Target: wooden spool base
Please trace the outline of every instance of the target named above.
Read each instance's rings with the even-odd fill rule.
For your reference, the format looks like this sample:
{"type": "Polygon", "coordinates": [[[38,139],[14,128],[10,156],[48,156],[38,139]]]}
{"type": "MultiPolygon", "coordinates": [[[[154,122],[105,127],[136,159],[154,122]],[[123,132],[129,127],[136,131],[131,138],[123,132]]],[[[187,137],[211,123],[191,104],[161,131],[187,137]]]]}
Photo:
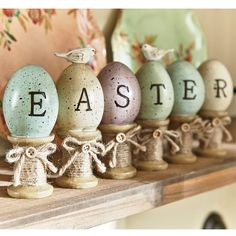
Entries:
{"type": "MultiPolygon", "coordinates": [[[[102,178],[111,179],[115,179],[120,180],[132,178],[135,176],[136,176],[137,172],[136,168],[131,165],[129,166],[123,167],[119,167],[111,168],[107,166],[107,169],[105,173],[98,173],[96,174],[102,178]]],[[[131,124],[121,125],[107,124],[103,124],[99,126],[99,128],[104,136],[107,134],[112,134],[112,136],[114,136],[119,133],[122,132],[126,132],[133,128],[137,126],[136,122],[131,124]]]]}
{"type": "MultiPolygon", "coordinates": [[[[157,171],[164,170],[168,168],[168,163],[163,160],[144,160],[140,159],[135,162],[135,166],[138,170],[151,171],[157,171]]],[[[167,119],[165,120],[137,120],[137,123],[141,125],[143,128],[160,129],[166,129],[169,123],[169,120],[167,119]]],[[[139,155],[148,155],[145,153],[143,153],[139,155]]],[[[161,153],[161,157],[162,159],[162,155],[161,153]]]]}
{"type": "Polygon", "coordinates": [[[14,198],[27,199],[35,199],[44,198],[52,195],[53,191],[53,186],[49,184],[43,184],[45,185],[33,186],[24,186],[20,185],[18,186],[14,186],[12,185],[7,188],[7,191],[8,195],[14,198]]]}
{"type": "MultiPolygon", "coordinates": [[[[91,188],[96,187],[98,183],[98,179],[93,175],[85,177],[81,177],[77,176],[78,177],[67,176],[66,174],[59,177],[55,180],[56,185],[63,188],[82,189],[91,188]]],[[[97,137],[101,138],[101,132],[98,130],[85,131],[77,130],[70,130],[66,132],[59,131],[62,138],[64,138],[69,135],[73,137],[77,138],[82,141],[87,141],[92,140],[97,137]]]]}
{"type": "MultiPolygon", "coordinates": [[[[7,188],[7,191],[8,195],[14,198],[29,199],[35,199],[44,198],[52,195],[53,191],[53,186],[47,183],[44,183],[46,184],[35,186],[24,186],[20,185],[18,186],[14,186],[12,185],[7,188]]],[[[52,133],[51,135],[47,137],[37,138],[19,137],[13,136],[9,136],[7,137],[10,142],[14,145],[24,146],[25,145],[32,146],[36,147],[42,144],[48,143],[53,141],[54,140],[54,136],[52,133]]]]}
{"type": "MultiPolygon", "coordinates": [[[[191,164],[197,161],[197,156],[196,156],[192,153],[187,153],[185,154],[181,153],[178,153],[170,155],[164,157],[164,159],[170,163],[179,164],[191,164]]],[[[195,116],[175,116],[171,117],[171,122],[172,128],[176,129],[184,123],[190,123],[193,119],[194,121],[195,116]]]]}
{"type": "Polygon", "coordinates": [[[136,166],[138,170],[151,171],[157,171],[164,170],[168,168],[168,163],[163,160],[158,161],[156,160],[150,161],[152,160],[139,160],[135,163],[135,167],[136,166]]]}
{"type": "Polygon", "coordinates": [[[64,188],[82,189],[96,187],[98,183],[98,179],[95,176],[91,175],[93,176],[85,177],[76,177],[62,176],[56,179],[55,182],[57,186],[64,188]]]}
{"type": "Polygon", "coordinates": [[[207,157],[211,157],[215,158],[220,157],[225,157],[227,155],[227,151],[223,149],[217,148],[219,149],[214,149],[210,148],[212,149],[206,148],[207,149],[202,148],[204,149],[199,148],[199,150],[198,148],[195,152],[198,154],[196,155],[207,157]]]}
{"type": "MultiPolygon", "coordinates": [[[[205,148],[200,146],[195,152],[200,156],[207,157],[211,158],[211,157],[215,158],[219,157],[223,157],[227,156],[227,152],[225,149],[221,148],[205,148]]],[[[210,119],[212,120],[215,118],[220,118],[228,116],[228,112],[224,111],[218,112],[220,111],[200,111],[200,116],[206,119],[210,119]]]]}
{"type": "Polygon", "coordinates": [[[121,180],[128,179],[132,178],[136,176],[137,172],[136,168],[135,168],[132,166],[127,166],[129,167],[115,168],[111,168],[107,169],[105,173],[97,173],[97,175],[103,178],[110,179],[114,179],[121,180]]]}
{"type": "Polygon", "coordinates": [[[166,156],[164,159],[168,161],[169,163],[180,164],[191,164],[197,161],[197,157],[193,154],[187,154],[189,155],[183,154],[176,154],[174,155],[166,156]]]}

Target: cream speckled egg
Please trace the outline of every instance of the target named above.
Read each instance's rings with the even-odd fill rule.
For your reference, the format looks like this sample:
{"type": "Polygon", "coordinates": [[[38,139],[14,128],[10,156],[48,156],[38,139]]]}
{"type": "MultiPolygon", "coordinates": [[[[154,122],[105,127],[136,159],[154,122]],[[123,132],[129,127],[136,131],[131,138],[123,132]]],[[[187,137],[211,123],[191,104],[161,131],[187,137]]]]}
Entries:
{"type": "Polygon", "coordinates": [[[84,64],[72,64],[64,70],[61,75],[57,83],[57,87],[59,99],[59,113],[57,122],[58,124],[58,128],[65,131],[72,130],[95,130],[100,123],[103,114],[104,108],[104,98],[102,88],[97,78],[94,74],[90,67],[84,64]]]}
{"type": "Polygon", "coordinates": [[[174,106],[171,115],[174,116],[193,116],[199,111],[203,104],[205,96],[205,89],[203,80],[200,74],[194,66],[190,63],[186,61],[177,61],[168,66],[167,70],[171,78],[174,90],[174,106]]]}
{"type": "Polygon", "coordinates": [[[105,106],[102,121],[103,124],[129,124],[133,122],[138,114],[140,108],[141,98],[141,94],[139,84],[136,77],[130,69],[125,65],[119,62],[110,63],[102,69],[98,76],[100,82],[103,89],[105,106]]]}
{"type": "Polygon", "coordinates": [[[229,106],[232,100],[233,96],[233,84],[232,79],[227,69],[220,61],[214,60],[209,60],[205,62],[199,67],[199,71],[203,78],[205,85],[206,91],[206,96],[205,101],[203,105],[202,110],[211,111],[225,111],[229,106]]]}

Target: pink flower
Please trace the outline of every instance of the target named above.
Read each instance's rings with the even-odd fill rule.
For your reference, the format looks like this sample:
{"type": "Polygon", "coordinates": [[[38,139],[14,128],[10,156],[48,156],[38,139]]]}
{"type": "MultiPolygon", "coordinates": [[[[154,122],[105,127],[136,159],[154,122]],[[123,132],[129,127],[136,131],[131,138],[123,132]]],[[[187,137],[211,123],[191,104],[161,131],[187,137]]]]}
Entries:
{"type": "Polygon", "coordinates": [[[14,14],[16,10],[17,9],[3,9],[3,11],[4,15],[8,17],[12,17],[14,14]]]}
{"type": "Polygon", "coordinates": [[[43,19],[42,14],[42,13],[41,9],[29,9],[28,11],[28,15],[30,19],[31,19],[34,24],[41,24],[43,19]]]}

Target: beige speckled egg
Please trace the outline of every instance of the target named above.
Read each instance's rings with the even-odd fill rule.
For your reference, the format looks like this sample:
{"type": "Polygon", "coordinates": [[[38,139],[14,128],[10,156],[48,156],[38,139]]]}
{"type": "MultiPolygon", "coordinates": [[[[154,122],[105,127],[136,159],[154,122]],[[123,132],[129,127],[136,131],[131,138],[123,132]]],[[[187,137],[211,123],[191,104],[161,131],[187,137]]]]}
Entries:
{"type": "Polygon", "coordinates": [[[94,74],[90,67],[84,64],[72,64],[63,71],[57,83],[57,87],[59,99],[59,112],[57,124],[59,129],[68,131],[69,130],[95,130],[101,121],[104,109],[104,98],[102,88],[97,78],[94,74]]]}
{"type": "Polygon", "coordinates": [[[128,124],[133,123],[139,112],[141,101],[141,93],[139,84],[137,79],[134,74],[127,66],[122,63],[117,62],[110,63],[102,69],[98,76],[100,82],[103,89],[104,97],[104,114],[102,120],[102,124],[128,124]]]}
{"type": "Polygon", "coordinates": [[[214,60],[209,60],[205,62],[198,69],[203,78],[205,85],[206,92],[206,96],[205,101],[203,105],[202,110],[213,111],[225,111],[229,106],[232,100],[233,96],[233,84],[232,79],[227,69],[220,61],[214,60]]]}

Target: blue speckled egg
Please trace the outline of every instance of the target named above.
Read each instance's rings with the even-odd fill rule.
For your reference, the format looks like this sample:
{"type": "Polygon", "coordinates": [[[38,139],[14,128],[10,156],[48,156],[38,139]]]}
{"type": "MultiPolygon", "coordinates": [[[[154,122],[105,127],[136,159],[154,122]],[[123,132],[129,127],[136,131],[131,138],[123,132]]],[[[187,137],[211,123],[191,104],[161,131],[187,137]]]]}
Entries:
{"type": "Polygon", "coordinates": [[[3,112],[6,123],[11,135],[11,136],[35,138],[45,137],[49,136],[55,124],[57,118],[59,106],[57,93],[55,85],[51,77],[46,70],[36,65],[26,65],[15,72],[9,81],[4,92],[3,103],[3,112]]]}
{"type": "Polygon", "coordinates": [[[205,89],[203,80],[200,74],[197,70],[191,63],[184,61],[177,61],[168,66],[167,70],[171,78],[174,90],[174,106],[171,115],[174,116],[193,116],[199,111],[202,106],[204,102],[205,96],[205,89]]]}

